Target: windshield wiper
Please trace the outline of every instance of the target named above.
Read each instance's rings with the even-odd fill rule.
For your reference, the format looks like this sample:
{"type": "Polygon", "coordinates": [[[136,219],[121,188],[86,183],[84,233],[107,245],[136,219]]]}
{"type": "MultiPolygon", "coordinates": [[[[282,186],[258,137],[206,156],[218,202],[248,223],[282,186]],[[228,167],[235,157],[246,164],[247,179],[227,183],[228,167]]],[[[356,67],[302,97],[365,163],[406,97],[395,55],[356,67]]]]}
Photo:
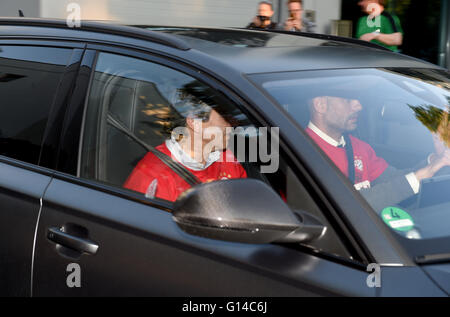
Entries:
{"type": "Polygon", "coordinates": [[[415,257],[415,262],[418,264],[432,264],[439,263],[450,262],[450,253],[443,253],[439,254],[435,254],[418,256],[415,257]]]}

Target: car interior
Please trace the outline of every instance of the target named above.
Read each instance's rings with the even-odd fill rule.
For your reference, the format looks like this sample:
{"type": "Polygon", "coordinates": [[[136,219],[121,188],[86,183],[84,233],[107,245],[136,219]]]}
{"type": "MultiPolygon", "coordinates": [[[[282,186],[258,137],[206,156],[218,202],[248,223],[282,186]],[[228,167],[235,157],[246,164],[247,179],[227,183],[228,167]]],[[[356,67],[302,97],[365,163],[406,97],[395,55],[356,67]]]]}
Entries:
{"type": "MultiPolygon", "coordinates": [[[[101,96],[90,100],[88,107],[90,121],[97,121],[98,131],[85,131],[85,140],[81,170],[81,176],[95,179],[99,181],[118,186],[122,186],[138,162],[143,158],[147,151],[141,144],[130,138],[128,134],[118,129],[112,124],[110,119],[120,122],[130,133],[149,146],[155,147],[163,143],[171,134],[172,123],[182,121],[183,117],[171,103],[163,97],[154,83],[120,76],[113,76],[102,73],[96,73],[94,80],[95,91],[91,95],[101,96]],[[97,136],[88,139],[88,134],[97,136]]],[[[231,143],[231,150],[235,152],[238,146],[245,145],[246,160],[242,164],[247,173],[248,177],[259,179],[269,183],[266,177],[259,172],[258,162],[249,163],[248,148],[252,142],[259,143],[251,138],[258,138],[259,135],[233,134],[233,139],[231,143]]],[[[95,130],[94,124],[86,123],[86,130],[89,127],[95,130]]]]}
{"type": "MultiPolygon", "coordinates": [[[[139,161],[143,158],[147,151],[141,144],[130,137],[129,132],[151,147],[156,147],[170,137],[171,127],[168,123],[180,120],[182,117],[171,103],[164,98],[154,83],[120,76],[101,73],[95,73],[92,97],[88,104],[88,114],[90,122],[86,122],[85,126],[82,162],[80,167],[81,177],[85,177],[116,186],[121,187],[139,161]],[[125,133],[113,124],[111,119],[119,122],[129,131],[125,133]]],[[[292,209],[307,211],[318,218],[329,228],[327,234],[319,240],[307,246],[320,249],[348,258],[350,254],[338,241],[333,230],[319,208],[310,197],[306,189],[296,174],[281,157],[279,168],[275,173],[265,174],[261,173],[260,166],[266,164],[259,161],[250,163],[250,144],[258,144],[259,133],[234,133],[229,148],[237,154],[237,147],[245,146],[245,158],[239,158],[249,178],[259,179],[271,186],[292,209]]],[[[270,141],[266,145],[270,150],[270,141]]]]}

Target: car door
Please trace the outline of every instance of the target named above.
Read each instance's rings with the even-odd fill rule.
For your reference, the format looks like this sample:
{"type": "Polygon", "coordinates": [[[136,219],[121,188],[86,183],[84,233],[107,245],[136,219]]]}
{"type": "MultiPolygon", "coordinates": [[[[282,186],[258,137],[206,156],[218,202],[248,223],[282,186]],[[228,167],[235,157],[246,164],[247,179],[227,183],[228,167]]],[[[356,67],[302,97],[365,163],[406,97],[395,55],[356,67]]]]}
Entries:
{"type": "Polygon", "coordinates": [[[201,77],[196,70],[159,56],[101,47],[94,63],[83,61],[82,82],[73,94],[81,97],[72,103],[62,135],[63,145],[58,168],[44,195],[42,211],[37,232],[33,279],[33,296],[65,295],[70,296],[140,295],[151,296],[292,296],[348,294],[375,295],[374,290],[365,286],[366,274],[322,214],[321,210],[284,159],[278,174],[266,179],[275,191],[284,193],[286,201],[294,208],[306,209],[320,216],[328,224],[327,237],[315,248],[328,249],[328,256],[319,256],[311,248],[285,245],[257,245],[217,241],[190,235],[182,231],[171,218],[172,203],[123,188],[123,184],[147,150],[136,139],[156,147],[170,136],[170,124],[179,122],[183,107],[179,108],[176,91],[181,87],[195,87],[195,91],[207,91],[210,98],[218,98],[236,110],[238,117],[246,116],[241,106],[211,86],[213,79],[206,76],[201,77]],[[87,72],[92,66],[89,89],[86,84],[87,72]],[[84,105],[81,98],[83,90],[87,95],[84,105]],[[123,127],[118,130],[117,121],[123,127]]]}
{"type": "Polygon", "coordinates": [[[50,131],[46,128],[55,124],[54,117],[64,105],[64,101],[68,98],[81,55],[83,50],[66,43],[8,40],[0,39],[0,95],[2,99],[0,110],[0,260],[0,296],[29,296],[31,289],[32,261],[34,249],[34,239],[44,192],[51,179],[51,171],[40,166],[43,144],[50,146],[50,131]]]}

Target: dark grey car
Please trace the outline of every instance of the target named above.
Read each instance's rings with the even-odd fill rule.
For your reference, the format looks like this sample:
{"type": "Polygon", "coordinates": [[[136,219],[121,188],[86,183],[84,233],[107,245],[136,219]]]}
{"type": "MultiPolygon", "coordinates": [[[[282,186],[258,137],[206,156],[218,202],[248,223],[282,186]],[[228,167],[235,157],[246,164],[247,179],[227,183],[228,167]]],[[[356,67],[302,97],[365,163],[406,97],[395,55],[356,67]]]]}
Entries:
{"type": "MultiPolygon", "coordinates": [[[[326,36],[226,29],[130,26],[83,22],[80,28],[68,28],[63,21],[1,18],[0,23],[0,93],[2,97],[0,123],[0,294],[14,296],[301,296],[319,295],[370,296],[448,296],[450,289],[450,182],[444,166],[436,175],[421,182],[419,191],[407,197],[396,187],[370,193],[358,190],[307,134],[311,96],[328,96],[335,90],[362,104],[355,135],[367,143],[396,170],[412,170],[431,159],[438,140],[448,152],[448,112],[450,77],[445,69],[357,41],[326,36]],[[246,130],[233,134],[234,146],[240,144],[251,154],[251,143],[269,134],[271,142],[254,144],[271,159],[243,157],[240,161],[248,178],[213,182],[194,186],[173,203],[125,188],[124,184],[142,157],[170,137],[169,125],[180,119],[179,91],[190,88],[226,105],[246,130]],[[266,135],[260,131],[279,126],[279,139],[271,129],[266,135]],[[261,167],[269,168],[276,159],[276,169],[264,174],[261,167]],[[389,217],[397,217],[401,222],[391,222],[389,217]]],[[[189,177],[184,170],[176,173],[189,177]]]]}

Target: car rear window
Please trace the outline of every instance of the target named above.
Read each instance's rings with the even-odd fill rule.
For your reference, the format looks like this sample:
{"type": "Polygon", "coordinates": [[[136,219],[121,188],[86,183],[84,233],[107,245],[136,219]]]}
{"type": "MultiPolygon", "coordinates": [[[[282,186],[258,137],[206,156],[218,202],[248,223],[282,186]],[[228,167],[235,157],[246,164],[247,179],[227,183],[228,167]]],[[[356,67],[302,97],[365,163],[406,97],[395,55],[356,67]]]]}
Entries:
{"type": "Polygon", "coordinates": [[[6,156],[34,164],[38,164],[42,141],[47,121],[59,83],[71,54],[71,49],[28,46],[0,46],[0,94],[2,98],[0,112],[0,154],[6,156]]]}

